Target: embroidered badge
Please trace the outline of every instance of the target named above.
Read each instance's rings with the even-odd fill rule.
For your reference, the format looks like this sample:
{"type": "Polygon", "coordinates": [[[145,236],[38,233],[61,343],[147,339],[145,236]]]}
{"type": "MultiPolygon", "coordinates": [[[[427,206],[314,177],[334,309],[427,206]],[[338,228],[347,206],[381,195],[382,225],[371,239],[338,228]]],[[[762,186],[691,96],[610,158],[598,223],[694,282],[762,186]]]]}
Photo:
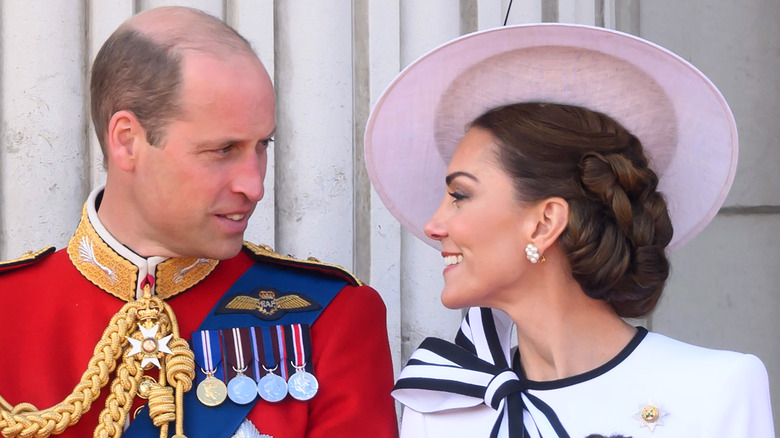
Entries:
{"type": "Polygon", "coordinates": [[[640,409],[638,413],[634,415],[634,419],[636,419],[640,428],[647,427],[652,432],[654,431],[655,427],[663,425],[662,418],[669,414],[661,409],[660,405],[651,401],[646,404],[640,405],[640,409]]]}
{"type": "Polygon", "coordinates": [[[91,240],[87,236],[83,236],[79,244],[79,258],[84,262],[93,264],[103,271],[112,283],[116,284],[118,280],[116,274],[108,267],[101,264],[96,257],[94,248],[91,240]]]}
{"type": "Polygon", "coordinates": [[[278,320],[288,312],[303,312],[321,309],[321,305],[305,294],[297,292],[281,292],[275,289],[260,287],[249,293],[240,293],[223,298],[217,307],[216,314],[249,313],[262,320],[269,321],[278,320]]]}

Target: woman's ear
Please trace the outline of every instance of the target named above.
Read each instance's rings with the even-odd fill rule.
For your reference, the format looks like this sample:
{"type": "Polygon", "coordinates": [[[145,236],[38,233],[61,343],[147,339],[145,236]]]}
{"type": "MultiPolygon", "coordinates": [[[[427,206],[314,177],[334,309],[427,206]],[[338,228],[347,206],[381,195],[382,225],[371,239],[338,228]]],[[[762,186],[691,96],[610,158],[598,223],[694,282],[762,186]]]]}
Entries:
{"type": "Polygon", "coordinates": [[[567,201],[559,197],[551,197],[538,202],[533,208],[536,225],[532,235],[533,242],[542,255],[555,242],[566,227],[568,223],[568,216],[569,206],[567,201]]]}
{"type": "Polygon", "coordinates": [[[106,137],[107,161],[114,164],[119,168],[125,171],[129,171],[133,170],[139,147],[139,141],[145,141],[146,137],[146,133],[132,112],[126,110],[122,110],[115,113],[111,118],[108,125],[108,131],[106,137]]]}

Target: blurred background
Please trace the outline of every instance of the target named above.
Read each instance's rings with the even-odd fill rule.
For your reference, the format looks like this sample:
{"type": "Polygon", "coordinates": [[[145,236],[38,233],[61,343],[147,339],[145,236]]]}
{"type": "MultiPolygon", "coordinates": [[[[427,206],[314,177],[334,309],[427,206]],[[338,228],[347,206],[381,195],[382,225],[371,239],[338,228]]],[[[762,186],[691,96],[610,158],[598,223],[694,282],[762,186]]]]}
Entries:
{"type": "MultiPolygon", "coordinates": [[[[81,207],[91,189],[105,180],[100,151],[89,120],[88,78],[91,61],[102,43],[120,23],[141,10],[175,4],[195,7],[219,16],[250,40],[271,74],[277,89],[278,127],[266,182],[266,196],[255,213],[247,239],[272,246],[279,252],[302,258],[312,256],[350,269],[380,292],[388,307],[388,330],[397,371],[425,335],[452,339],[463,315],[440,305],[442,257],[401,229],[372,191],[363,167],[363,130],[373,102],[404,66],[434,47],[457,36],[503,24],[510,0],[203,0],[181,1],[125,0],[0,0],[0,259],[10,259],[45,246],[63,247],[78,223],[81,207]]],[[[733,188],[720,212],[704,232],[672,256],[673,274],[658,311],[639,323],[650,329],[697,345],[755,353],[768,367],[776,419],[780,417],[780,178],[780,2],[773,0],[514,0],[507,23],[566,22],[603,26],[637,35],[670,49],[702,70],[724,94],[737,120],[740,139],[739,165],[733,188]]]]}

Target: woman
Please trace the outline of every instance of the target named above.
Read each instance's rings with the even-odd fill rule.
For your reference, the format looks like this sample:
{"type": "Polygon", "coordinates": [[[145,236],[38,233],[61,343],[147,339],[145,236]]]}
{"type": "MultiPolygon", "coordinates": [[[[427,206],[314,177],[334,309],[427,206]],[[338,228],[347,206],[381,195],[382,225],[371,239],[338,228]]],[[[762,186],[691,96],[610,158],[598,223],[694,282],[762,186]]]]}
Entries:
{"type": "Polygon", "coordinates": [[[586,437],[609,436],[656,437],[774,437],[766,370],[755,356],[692,346],[629,324],[624,319],[649,315],[660,298],[669,270],[667,249],[679,247],[706,225],[723,202],[735,170],[737,142],[733,118],[721,95],[698,70],[661,47],[618,32],[581,26],[547,24],[505,28],[466,36],[432,51],[406,69],[381,97],[371,117],[366,136],[367,165],[372,181],[391,212],[411,231],[441,249],[445,264],[442,303],[449,308],[470,308],[454,343],[432,338],[426,339],[401,373],[393,395],[405,405],[401,436],[412,437],[586,437]],[[440,180],[447,185],[443,200],[434,214],[424,210],[433,192],[443,193],[440,180]],[[514,331],[517,347],[509,342],[514,331]]]}

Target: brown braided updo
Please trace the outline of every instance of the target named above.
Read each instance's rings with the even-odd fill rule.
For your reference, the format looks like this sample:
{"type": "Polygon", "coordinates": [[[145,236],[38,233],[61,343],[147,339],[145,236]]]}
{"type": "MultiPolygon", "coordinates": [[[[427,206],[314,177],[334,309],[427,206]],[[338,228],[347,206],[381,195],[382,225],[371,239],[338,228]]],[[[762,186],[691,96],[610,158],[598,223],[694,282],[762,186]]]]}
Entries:
{"type": "Polygon", "coordinates": [[[581,107],[544,103],[519,103],[496,108],[477,118],[470,126],[485,129],[493,134],[498,144],[497,161],[515,182],[515,192],[519,201],[531,202],[553,197],[561,197],[569,203],[568,224],[557,241],[568,258],[573,276],[588,296],[607,301],[621,317],[640,317],[652,311],[659,299],[669,272],[669,263],[664,250],[672,238],[672,226],[663,196],[657,190],[658,177],[649,167],[639,140],[610,117],[581,107]]]}

